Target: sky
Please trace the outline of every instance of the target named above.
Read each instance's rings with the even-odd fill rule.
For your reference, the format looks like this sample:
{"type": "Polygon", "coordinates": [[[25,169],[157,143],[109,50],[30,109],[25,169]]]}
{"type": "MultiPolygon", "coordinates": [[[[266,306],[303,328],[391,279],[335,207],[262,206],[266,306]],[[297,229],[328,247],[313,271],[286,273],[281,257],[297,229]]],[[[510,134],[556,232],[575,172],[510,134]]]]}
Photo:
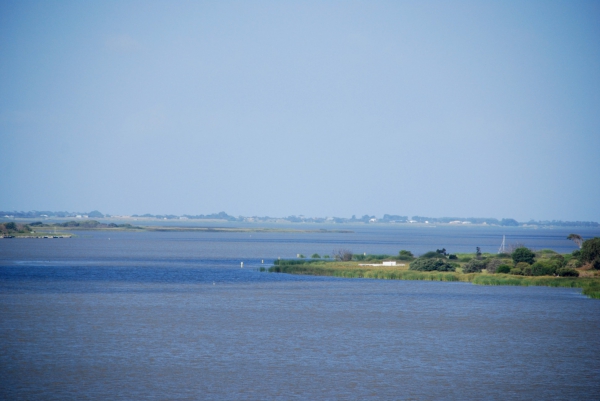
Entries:
{"type": "Polygon", "coordinates": [[[0,1],[0,210],[99,211],[112,214],[206,214],[223,211],[232,215],[338,217],[392,214],[404,215],[514,218],[518,220],[600,220],[600,1],[222,1],[0,1]]]}

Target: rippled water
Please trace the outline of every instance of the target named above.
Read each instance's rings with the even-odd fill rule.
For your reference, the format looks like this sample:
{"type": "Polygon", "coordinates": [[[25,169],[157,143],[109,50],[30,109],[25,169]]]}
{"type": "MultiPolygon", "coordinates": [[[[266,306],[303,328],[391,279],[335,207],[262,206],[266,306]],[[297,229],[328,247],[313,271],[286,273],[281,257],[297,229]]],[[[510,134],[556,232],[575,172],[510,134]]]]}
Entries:
{"type": "MultiPolygon", "coordinates": [[[[46,400],[51,399],[504,399],[600,399],[597,337],[600,330],[600,302],[583,297],[577,289],[478,286],[462,283],[356,280],[260,273],[257,269],[264,258],[266,266],[275,257],[326,250],[344,243],[343,234],[321,234],[125,233],[85,233],[71,240],[0,240],[0,399],[46,400]]],[[[354,246],[381,253],[415,237],[402,238],[402,233],[377,234],[390,241],[380,243],[367,232],[354,235],[354,246]]],[[[550,233],[548,243],[559,240],[559,234],[550,233]]],[[[459,245],[469,249],[474,245],[467,241],[459,245]]],[[[418,245],[432,250],[430,243],[418,245]]]]}

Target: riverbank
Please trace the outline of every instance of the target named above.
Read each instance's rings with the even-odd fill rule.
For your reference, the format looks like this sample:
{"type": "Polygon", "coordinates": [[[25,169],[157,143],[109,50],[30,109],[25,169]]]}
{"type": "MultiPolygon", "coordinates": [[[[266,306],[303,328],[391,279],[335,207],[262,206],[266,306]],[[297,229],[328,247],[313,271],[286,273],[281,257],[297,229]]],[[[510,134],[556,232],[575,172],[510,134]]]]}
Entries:
{"type": "Polygon", "coordinates": [[[334,262],[316,261],[302,264],[287,264],[281,263],[268,269],[269,272],[303,275],[324,276],[348,278],[360,278],[394,280],[413,280],[459,282],[467,282],[478,285],[544,286],[553,287],[581,288],[584,295],[594,299],[600,299],[600,278],[583,277],[523,276],[504,274],[472,273],[450,272],[426,272],[411,270],[406,267],[381,267],[359,266],[359,262],[334,262]]]}

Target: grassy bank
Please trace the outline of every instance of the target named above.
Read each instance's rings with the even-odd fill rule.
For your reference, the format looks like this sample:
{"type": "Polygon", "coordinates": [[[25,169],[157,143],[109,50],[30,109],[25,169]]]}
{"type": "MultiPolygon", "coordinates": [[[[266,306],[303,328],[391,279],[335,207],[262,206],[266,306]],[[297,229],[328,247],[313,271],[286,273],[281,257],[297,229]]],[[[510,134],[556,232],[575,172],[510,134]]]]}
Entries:
{"type": "Polygon", "coordinates": [[[379,267],[373,268],[361,266],[354,262],[303,261],[302,263],[287,264],[281,263],[270,268],[269,272],[285,273],[303,275],[326,276],[349,278],[362,278],[396,280],[414,280],[460,282],[468,282],[479,285],[543,286],[556,287],[581,288],[583,293],[591,298],[600,299],[600,278],[582,278],[539,276],[534,277],[528,276],[518,276],[503,274],[472,273],[466,274],[458,272],[425,272],[408,270],[408,263],[403,267],[379,267]]]}

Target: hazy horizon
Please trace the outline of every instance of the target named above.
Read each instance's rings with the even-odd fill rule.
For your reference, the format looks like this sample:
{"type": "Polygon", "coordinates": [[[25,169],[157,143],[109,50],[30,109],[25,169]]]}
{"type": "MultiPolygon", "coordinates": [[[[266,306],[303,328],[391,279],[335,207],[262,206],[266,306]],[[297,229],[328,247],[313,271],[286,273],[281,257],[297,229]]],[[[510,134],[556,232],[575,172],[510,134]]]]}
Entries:
{"type": "MultiPolygon", "coordinates": [[[[429,219],[436,223],[442,223],[435,220],[444,220],[451,219],[468,221],[469,220],[489,220],[496,219],[500,221],[505,220],[516,220],[507,216],[502,217],[484,216],[436,216],[402,215],[385,213],[381,215],[375,215],[371,214],[346,216],[334,214],[323,216],[314,215],[310,216],[298,214],[299,215],[292,214],[284,216],[268,215],[233,215],[224,211],[208,213],[186,213],[182,214],[164,213],[159,214],[141,213],[124,214],[104,213],[98,210],[84,211],[54,211],[44,210],[18,211],[16,210],[10,211],[5,210],[0,212],[5,213],[55,213],[60,215],[55,214],[48,216],[54,218],[64,218],[71,219],[75,216],[83,218],[93,219],[100,218],[156,218],[160,219],[170,216],[177,218],[185,217],[192,219],[196,218],[205,219],[224,219],[228,217],[216,217],[223,213],[229,217],[238,218],[277,219],[285,220],[292,217],[305,219],[308,221],[324,219],[342,219],[348,222],[366,222],[365,218],[376,218],[378,222],[382,222],[397,223],[397,217],[406,217],[405,220],[422,219],[429,219]],[[99,212],[102,216],[90,215],[99,212]],[[62,213],[67,215],[61,217],[62,213]]],[[[549,219],[545,220],[536,220],[518,221],[518,223],[541,222],[545,223],[549,222],[576,223],[599,223],[595,221],[572,221],[557,219],[549,219]]],[[[32,217],[12,217],[21,219],[26,218],[36,219],[40,216],[32,217]]],[[[6,215],[0,215],[0,220],[5,219],[6,215]]],[[[513,224],[506,224],[507,227],[513,224]]]]}
{"type": "Polygon", "coordinates": [[[150,214],[198,215],[224,211],[235,216],[352,216],[393,214],[410,216],[512,218],[522,222],[533,220],[600,221],[600,23],[600,3],[592,1],[403,2],[211,2],[113,1],[99,2],[5,1],[0,4],[0,132],[3,168],[0,178],[0,210],[99,211],[115,215],[150,214]]]}

